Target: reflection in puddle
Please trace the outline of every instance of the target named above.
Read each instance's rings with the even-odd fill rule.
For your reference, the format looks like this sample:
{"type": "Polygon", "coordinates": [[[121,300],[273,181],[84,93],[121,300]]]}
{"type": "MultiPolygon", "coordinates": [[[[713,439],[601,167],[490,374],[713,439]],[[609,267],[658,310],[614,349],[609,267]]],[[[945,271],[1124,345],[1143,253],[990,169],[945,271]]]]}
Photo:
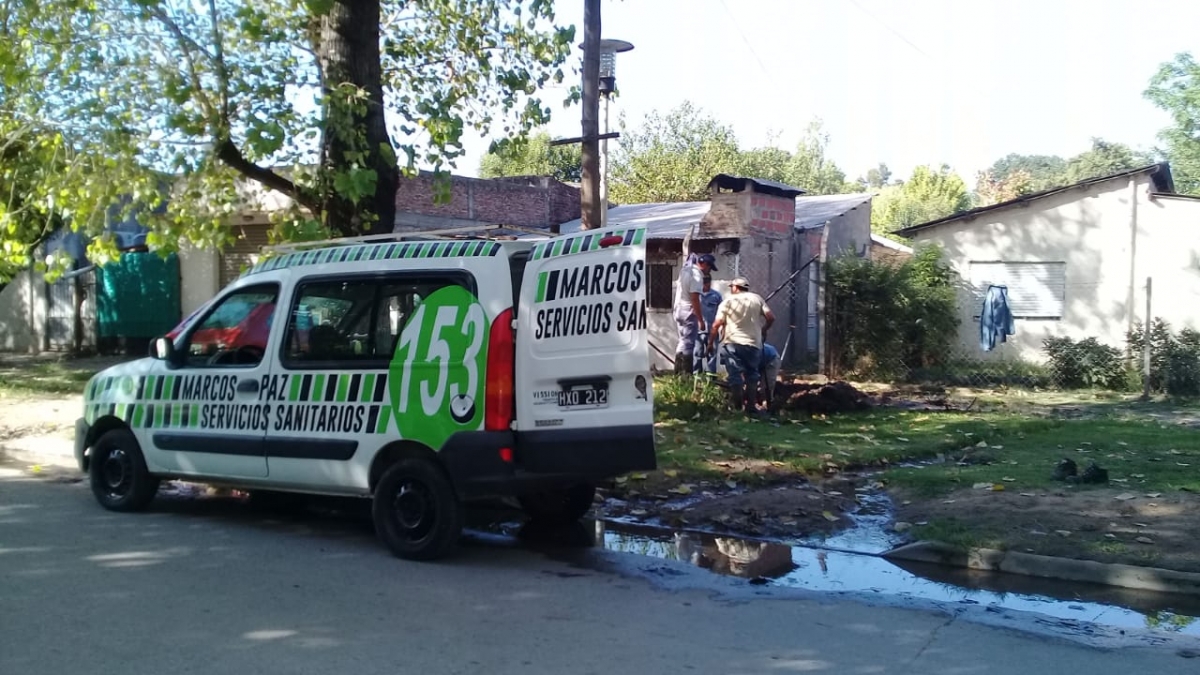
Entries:
{"type": "Polygon", "coordinates": [[[1059,618],[1091,622],[1122,628],[1145,628],[1200,636],[1200,599],[1097,585],[1050,580],[931,564],[895,563],[877,556],[716,536],[705,533],[680,533],[619,523],[596,522],[597,539],[606,549],[686,562],[715,572],[783,586],[820,591],[867,592],[1036,612],[1059,618]]]}

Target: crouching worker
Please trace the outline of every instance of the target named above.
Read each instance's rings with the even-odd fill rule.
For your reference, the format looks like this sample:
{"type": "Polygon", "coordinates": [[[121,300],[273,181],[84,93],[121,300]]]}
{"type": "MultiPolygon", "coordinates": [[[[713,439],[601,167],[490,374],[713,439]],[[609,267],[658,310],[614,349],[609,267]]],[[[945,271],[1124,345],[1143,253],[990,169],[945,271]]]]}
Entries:
{"type": "Polygon", "coordinates": [[[740,277],[730,281],[730,295],[721,302],[708,340],[710,349],[714,349],[716,340],[720,335],[733,407],[754,414],[757,406],[759,375],[761,365],[763,336],[774,320],[774,315],[762,297],[750,291],[749,284],[745,278],[740,277]]]}

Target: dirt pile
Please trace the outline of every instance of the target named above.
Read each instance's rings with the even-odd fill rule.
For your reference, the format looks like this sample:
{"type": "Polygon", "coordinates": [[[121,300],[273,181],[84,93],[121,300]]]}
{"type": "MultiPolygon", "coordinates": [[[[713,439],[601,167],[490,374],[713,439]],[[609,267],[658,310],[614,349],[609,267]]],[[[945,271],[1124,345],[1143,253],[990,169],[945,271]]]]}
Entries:
{"type": "Polygon", "coordinates": [[[848,383],[841,381],[820,384],[800,381],[793,382],[780,382],[776,387],[776,402],[782,410],[807,412],[811,414],[831,414],[866,410],[871,407],[871,400],[869,396],[848,383]]]}

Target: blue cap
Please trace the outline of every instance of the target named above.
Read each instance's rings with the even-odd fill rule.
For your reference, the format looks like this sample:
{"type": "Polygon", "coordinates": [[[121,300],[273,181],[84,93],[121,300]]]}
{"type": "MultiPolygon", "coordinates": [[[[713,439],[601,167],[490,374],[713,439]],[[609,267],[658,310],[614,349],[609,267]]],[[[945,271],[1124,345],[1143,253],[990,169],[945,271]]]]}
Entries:
{"type": "Polygon", "coordinates": [[[708,263],[713,271],[719,271],[719,270],[716,264],[716,259],[714,255],[710,254],[703,254],[698,257],[698,262],[708,263]]]}

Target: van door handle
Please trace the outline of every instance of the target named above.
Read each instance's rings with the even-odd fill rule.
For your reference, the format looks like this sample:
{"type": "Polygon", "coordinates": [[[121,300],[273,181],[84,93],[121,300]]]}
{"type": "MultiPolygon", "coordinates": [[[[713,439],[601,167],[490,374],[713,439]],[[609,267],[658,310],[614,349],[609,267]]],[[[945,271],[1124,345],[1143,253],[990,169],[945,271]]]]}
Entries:
{"type": "Polygon", "coordinates": [[[256,393],[259,389],[259,385],[257,381],[253,379],[244,379],[239,382],[236,388],[238,392],[247,393],[256,393]]]}

